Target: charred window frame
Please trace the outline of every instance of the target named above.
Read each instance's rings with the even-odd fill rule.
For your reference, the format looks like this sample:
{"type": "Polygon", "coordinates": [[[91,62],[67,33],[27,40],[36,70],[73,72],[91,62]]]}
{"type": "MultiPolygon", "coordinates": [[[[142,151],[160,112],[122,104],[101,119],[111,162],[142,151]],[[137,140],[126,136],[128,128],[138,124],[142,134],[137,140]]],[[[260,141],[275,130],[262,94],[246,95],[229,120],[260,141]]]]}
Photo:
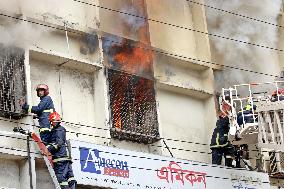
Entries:
{"type": "Polygon", "coordinates": [[[111,130],[111,137],[121,140],[129,140],[147,144],[155,142],[159,140],[159,132],[157,111],[154,74],[153,69],[153,52],[148,45],[138,41],[131,40],[117,36],[111,35],[107,35],[102,38],[104,55],[104,63],[106,67],[106,72],[108,84],[109,99],[111,130]]]}
{"type": "Polygon", "coordinates": [[[129,140],[147,144],[156,142],[159,138],[159,132],[155,89],[153,80],[147,79],[142,77],[111,69],[108,69],[107,72],[109,95],[110,104],[111,128],[111,137],[122,140],[129,140]]]}
{"type": "Polygon", "coordinates": [[[25,58],[25,53],[24,49],[13,47],[6,47],[0,46],[0,117],[18,119],[24,116],[24,114],[20,105],[19,100],[22,99],[26,100],[26,87],[25,64],[24,65],[25,58]]]}

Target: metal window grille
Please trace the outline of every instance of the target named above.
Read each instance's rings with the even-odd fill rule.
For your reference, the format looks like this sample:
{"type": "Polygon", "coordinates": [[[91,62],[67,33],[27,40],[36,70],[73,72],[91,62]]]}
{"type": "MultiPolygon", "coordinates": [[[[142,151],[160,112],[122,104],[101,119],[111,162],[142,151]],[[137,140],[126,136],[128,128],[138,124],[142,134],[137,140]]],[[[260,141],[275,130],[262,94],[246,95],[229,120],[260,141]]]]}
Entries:
{"type": "Polygon", "coordinates": [[[23,112],[19,102],[20,99],[26,99],[26,83],[24,63],[25,56],[24,55],[24,50],[19,48],[11,47],[8,48],[0,47],[0,117],[12,118],[16,119],[23,116],[23,112]]]}
{"type": "Polygon", "coordinates": [[[118,139],[123,140],[128,140],[135,141],[141,143],[152,143],[159,140],[159,136],[157,114],[155,96],[154,81],[144,78],[137,76],[114,70],[108,69],[108,81],[110,102],[111,118],[112,123],[111,136],[118,139]]]}

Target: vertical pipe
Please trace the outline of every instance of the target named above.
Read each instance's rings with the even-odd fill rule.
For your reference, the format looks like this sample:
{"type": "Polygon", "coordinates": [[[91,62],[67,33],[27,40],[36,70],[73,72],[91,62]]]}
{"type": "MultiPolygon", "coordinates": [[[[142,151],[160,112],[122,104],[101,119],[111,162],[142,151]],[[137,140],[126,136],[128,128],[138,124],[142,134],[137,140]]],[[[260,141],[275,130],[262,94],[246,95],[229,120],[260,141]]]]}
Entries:
{"type": "Polygon", "coordinates": [[[61,69],[60,71],[61,67],[59,65],[58,74],[59,74],[58,77],[59,87],[60,101],[61,114],[62,118],[64,118],[63,103],[62,93],[61,82],[61,69]]]}
{"type": "Polygon", "coordinates": [[[277,80],[275,83],[277,95],[277,101],[279,102],[280,101],[279,98],[278,89],[279,91],[277,80]]]}
{"type": "Polygon", "coordinates": [[[70,48],[68,34],[67,28],[67,24],[68,23],[64,22],[64,26],[66,39],[67,46],[68,54],[70,53],[70,48]]]}
{"type": "Polygon", "coordinates": [[[233,94],[232,93],[233,89],[232,88],[228,89],[230,90],[230,104],[233,109],[233,94]]]}
{"type": "Polygon", "coordinates": [[[240,99],[241,109],[242,116],[243,122],[243,126],[242,127],[244,128],[245,121],[243,111],[244,111],[243,108],[243,104],[242,99],[240,99]]]}
{"type": "MultiPolygon", "coordinates": [[[[104,94],[104,98],[106,102],[105,105],[105,110],[107,117],[105,124],[108,129],[109,129],[107,134],[108,140],[108,144],[109,146],[112,142],[112,136],[113,138],[112,132],[116,132],[117,131],[113,130],[115,127],[115,122],[112,110],[113,106],[111,106],[111,91],[110,72],[111,74],[110,70],[105,67],[103,71],[104,71],[104,81],[102,81],[106,84],[103,86],[104,94]]],[[[101,73],[97,73],[102,76],[101,73]]],[[[104,59],[103,60],[104,62],[104,59]]]]}
{"type": "Polygon", "coordinates": [[[28,158],[29,170],[30,184],[30,189],[33,189],[33,181],[32,166],[31,160],[30,149],[30,137],[28,134],[27,139],[27,152],[28,158]]]}

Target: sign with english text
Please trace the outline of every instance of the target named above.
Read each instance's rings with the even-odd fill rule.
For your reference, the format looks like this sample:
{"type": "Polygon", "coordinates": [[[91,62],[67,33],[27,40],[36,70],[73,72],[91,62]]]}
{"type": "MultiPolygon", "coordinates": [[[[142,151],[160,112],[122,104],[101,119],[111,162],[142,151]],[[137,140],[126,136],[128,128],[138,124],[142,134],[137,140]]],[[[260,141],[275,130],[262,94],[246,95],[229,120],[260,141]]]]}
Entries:
{"type": "Polygon", "coordinates": [[[78,184],[84,185],[124,189],[134,188],[140,189],[144,188],[159,189],[216,189],[217,186],[220,189],[266,189],[270,187],[268,174],[242,170],[237,170],[228,168],[199,162],[189,161],[173,158],[115,148],[76,141],[70,141],[72,149],[71,151],[73,163],[73,171],[78,184]]]}

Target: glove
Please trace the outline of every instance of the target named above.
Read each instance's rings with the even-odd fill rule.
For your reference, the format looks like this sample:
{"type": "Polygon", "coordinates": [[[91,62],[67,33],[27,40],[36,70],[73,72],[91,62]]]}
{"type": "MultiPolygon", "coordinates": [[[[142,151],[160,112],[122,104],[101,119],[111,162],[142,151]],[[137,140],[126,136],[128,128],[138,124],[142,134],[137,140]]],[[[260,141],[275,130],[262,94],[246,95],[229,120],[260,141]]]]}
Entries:
{"type": "Polygon", "coordinates": [[[28,103],[24,103],[24,106],[23,104],[22,109],[28,111],[29,107],[30,106],[26,104],[28,103]]]}

